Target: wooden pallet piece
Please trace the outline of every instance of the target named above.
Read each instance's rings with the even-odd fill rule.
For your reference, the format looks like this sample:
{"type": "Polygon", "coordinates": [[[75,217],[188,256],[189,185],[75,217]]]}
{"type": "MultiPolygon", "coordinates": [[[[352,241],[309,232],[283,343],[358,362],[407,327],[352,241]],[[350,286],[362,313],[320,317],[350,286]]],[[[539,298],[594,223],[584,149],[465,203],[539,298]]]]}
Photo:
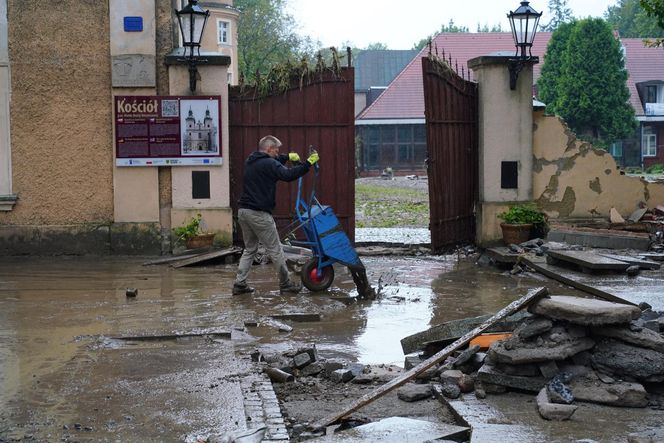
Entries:
{"type": "Polygon", "coordinates": [[[241,253],[242,249],[237,247],[227,248],[228,249],[217,250],[201,254],[182,260],[169,264],[172,268],[180,268],[182,267],[200,263],[210,260],[241,253]]]}
{"type": "Polygon", "coordinates": [[[342,411],[337,413],[331,414],[314,424],[314,429],[321,429],[336,422],[346,416],[402,385],[446,358],[459,348],[467,344],[475,337],[483,332],[499,320],[525,307],[544,296],[548,295],[548,290],[544,287],[529,290],[529,293],[511,303],[483,323],[454,342],[430,358],[424,361],[410,370],[398,377],[359,398],[342,411]]]}

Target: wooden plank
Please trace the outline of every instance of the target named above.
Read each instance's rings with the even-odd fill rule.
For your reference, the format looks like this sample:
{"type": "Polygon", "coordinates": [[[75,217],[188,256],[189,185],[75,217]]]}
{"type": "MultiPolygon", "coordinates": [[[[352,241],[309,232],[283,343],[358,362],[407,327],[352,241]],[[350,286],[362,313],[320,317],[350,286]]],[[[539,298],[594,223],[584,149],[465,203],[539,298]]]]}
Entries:
{"type": "Polygon", "coordinates": [[[610,254],[600,253],[599,255],[613,259],[625,262],[631,265],[638,265],[642,269],[651,270],[655,270],[660,269],[661,265],[659,263],[652,261],[629,256],[610,254]]]}
{"type": "Polygon", "coordinates": [[[457,340],[435,355],[421,363],[405,373],[354,401],[347,408],[340,412],[331,414],[314,424],[314,429],[321,429],[337,421],[405,383],[425,371],[442,361],[459,348],[469,343],[469,341],[487,329],[498,321],[523,308],[542,297],[548,295],[548,290],[544,287],[531,290],[524,296],[510,304],[488,319],[483,323],[457,340]]]}
{"type": "Polygon", "coordinates": [[[580,282],[571,278],[565,276],[559,272],[559,268],[547,264],[542,260],[536,260],[535,257],[524,257],[522,260],[523,263],[540,273],[555,280],[573,287],[587,293],[608,301],[625,304],[636,305],[636,304],[617,296],[580,282]]]}
{"type": "Polygon", "coordinates": [[[170,266],[174,268],[178,268],[191,265],[196,264],[230,255],[237,254],[241,253],[242,249],[235,247],[231,247],[231,248],[213,251],[197,255],[196,256],[172,263],[170,266]]]}
{"type": "Polygon", "coordinates": [[[181,255],[166,257],[164,257],[146,262],[141,265],[145,266],[163,264],[175,262],[197,256],[204,252],[206,253],[209,252],[209,248],[205,248],[205,249],[197,252],[193,252],[181,255]]]}
{"type": "Polygon", "coordinates": [[[587,269],[596,270],[615,270],[624,271],[631,265],[622,261],[600,256],[599,254],[593,252],[583,251],[555,251],[551,250],[547,252],[547,254],[557,260],[575,264],[587,269]]]}

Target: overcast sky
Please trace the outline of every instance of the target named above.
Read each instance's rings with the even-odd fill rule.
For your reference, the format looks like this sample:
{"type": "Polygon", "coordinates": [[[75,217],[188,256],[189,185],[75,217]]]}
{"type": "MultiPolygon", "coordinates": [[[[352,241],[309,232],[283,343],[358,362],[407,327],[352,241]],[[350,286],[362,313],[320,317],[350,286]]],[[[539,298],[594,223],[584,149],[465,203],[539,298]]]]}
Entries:
{"type": "MultiPolygon", "coordinates": [[[[299,33],[320,41],[323,47],[333,46],[340,47],[347,42],[358,48],[363,48],[370,44],[379,42],[387,45],[389,49],[411,49],[416,42],[438,31],[442,24],[447,24],[452,18],[456,25],[468,27],[471,32],[475,32],[478,24],[491,26],[501,24],[504,31],[510,30],[506,16],[509,11],[519,7],[519,0],[306,0],[288,0],[288,13],[293,15],[299,26],[299,33]]],[[[568,5],[575,17],[603,16],[608,7],[616,4],[618,0],[568,0],[568,5]]],[[[529,4],[536,10],[544,13],[541,20],[544,24],[548,22],[548,0],[534,0],[529,4]]]]}

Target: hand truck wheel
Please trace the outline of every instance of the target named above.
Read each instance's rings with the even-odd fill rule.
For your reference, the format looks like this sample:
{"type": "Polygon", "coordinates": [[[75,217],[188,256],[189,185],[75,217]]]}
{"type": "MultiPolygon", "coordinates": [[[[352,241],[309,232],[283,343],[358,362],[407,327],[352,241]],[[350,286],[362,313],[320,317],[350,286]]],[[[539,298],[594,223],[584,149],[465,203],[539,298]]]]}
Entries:
{"type": "Polygon", "coordinates": [[[334,279],[334,270],[332,265],[328,265],[321,270],[321,275],[318,275],[317,270],[318,262],[318,258],[315,257],[308,260],[303,266],[300,274],[303,285],[311,291],[313,292],[324,291],[330,287],[334,279]]]}

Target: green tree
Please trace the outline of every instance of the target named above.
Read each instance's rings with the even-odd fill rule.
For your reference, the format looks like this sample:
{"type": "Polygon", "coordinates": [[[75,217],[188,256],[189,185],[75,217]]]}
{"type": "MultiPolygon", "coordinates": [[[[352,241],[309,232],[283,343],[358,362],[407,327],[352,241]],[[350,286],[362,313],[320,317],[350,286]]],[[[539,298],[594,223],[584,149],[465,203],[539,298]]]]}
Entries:
{"type": "Polygon", "coordinates": [[[542,29],[544,31],[554,31],[562,24],[568,22],[572,19],[572,13],[570,9],[567,4],[567,0],[549,0],[548,4],[548,8],[551,16],[552,17],[548,24],[543,26],[542,29]]]}
{"type": "Polygon", "coordinates": [[[617,4],[608,8],[605,14],[605,18],[612,28],[617,30],[621,37],[632,38],[664,37],[664,27],[658,25],[657,18],[649,15],[650,7],[656,7],[658,2],[662,4],[662,0],[620,0],[617,4]]]}
{"type": "MultiPolygon", "coordinates": [[[[657,22],[657,26],[659,26],[660,30],[664,31],[664,0],[640,0],[640,4],[645,11],[648,17],[655,19],[657,22]]],[[[664,45],[664,39],[660,38],[656,38],[654,42],[647,42],[647,44],[654,46],[660,46],[664,45]]],[[[653,35],[654,38],[657,35],[653,35]]]]}
{"type": "Polygon", "coordinates": [[[624,65],[624,61],[619,41],[614,37],[611,29],[607,22],[599,18],[589,18],[580,21],[573,27],[562,59],[556,104],[556,113],[560,115],[580,137],[607,144],[632,135],[636,128],[635,112],[628,101],[630,96],[626,83],[628,75],[624,65]]]}
{"type": "Polygon", "coordinates": [[[537,82],[538,99],[547,105],[547,113],[553,114],[557,114],[557,108],[559,84],[561,74],[563,55],[565,54],[570,35],[576,25],[577,21],[572,21],[567,23],[561,23],[553,33],[548,44],[540,76],[537,82]]]}
{"type": "Polygon", "coordinates": [[[657,23],[660,28],[664,29],[664,0],[640,0],[640,4],[649,16],[656,19],[657,23]]]}
{"type": "Polygon", "coordinates": [[[245,82],[254,82],[257,72],[264,74],[268,72],[272,66],[277,64],[301,59],[304,55],[314,53],[314,44],[310,39],[301,37],[294,32],[295,26],[294,18],[285,12],[286,0],[237,0],[233,3],[241,12],[238,23],[238,66],[240,75],[244,77],[245,82]]]}

